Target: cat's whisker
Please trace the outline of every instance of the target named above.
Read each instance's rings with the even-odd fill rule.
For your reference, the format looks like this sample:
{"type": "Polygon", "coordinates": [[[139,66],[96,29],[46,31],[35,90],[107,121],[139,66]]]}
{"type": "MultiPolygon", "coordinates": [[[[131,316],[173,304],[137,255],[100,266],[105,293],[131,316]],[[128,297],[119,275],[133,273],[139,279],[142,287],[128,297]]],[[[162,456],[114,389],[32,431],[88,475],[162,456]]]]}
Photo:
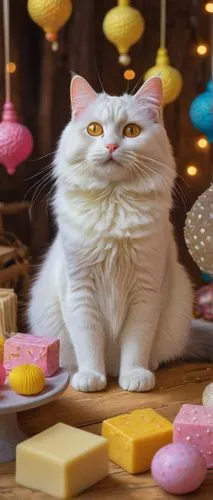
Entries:
{"type": "Polygon", "coordinates": [[[25,194],[24,199],[27,199],[27,197],[33,189],[37,186],[41,185],[45,182],[46,182],[49,177],[51,181],[52,175],[51,177],[50,173],[48,173],[43,177],[41,178],[43,179],[40,179],[29,188],[25,194]]]}
{"type": "MultiPolygon", "coordinates": [[[[145,169],[141,169],[141,165],[138,163],[134,161],[133,162],[135,169],[135,170],[139,175],[140,173],[140,178],[142,181],[142,174],[148,179],[149,185],[150,183],[153,187],[152,190],[155,194],[156,200],[158,200],[158,196],[156,188],[154,182],[152,178],[148,173],[143,170],[145,169]]],[[[152,169],[148,169],[146,170],[150,170],[152,169]]],[[[146,165],[143,166],[146,167],[146,165]]]]}
{"type": "Polygon", "coordinates": [[[70,183],[72,183],[73,177],[73,173],[77,173],[81,172],[81,173],[86,171],[88,167],[88,163],[85,159],[84,161],[80,163],[80,167],[78,164],[73,165],[72,163],[72,167],[70,175],[67,177],[65,182],[69,184],[70,183]]]}
{"type": "MultiPolygon", "coordinates": [[[[45,202],[45,213],[48,213],[47,208],[47,204],[50,197],[50,195],[55,187],[56,187],[55,183],[54,183],[49,192],[43,196],[40,200],[40,204],[41,203],[46,199],[44,198],[48,197],[47,202],[46,204],[45,202]]],[[[30,214],[30,217],[32,217],[32,213],[33,209],[35,206],[38,200],[39,195],[38,195],[34,201],[32,198],[29,210],[30,214]]],[[[39,194],[42,192],[43,189],[42,189],[39,194]]]]}
{"type": "Polygon", "coordinates": [[[140,77],[139,78],[133,88],[130,94],[131,95],[133,95],[138,86],[140,85],[143,78],[142,76],[140,77]]]}
{"type": "Polygon", "coordinates": [[[175,196],[177,194],[178,198],[179,196],[183,204],[184,210],[186,213],[187,211],[186,200],[184,192],[182,191],[179,185],[174,185],[172,190],[172,194],[173,192],[175,196]]]}
{"type": "MultiPolygon", "coordinates": [[[[39,199],[39,198],[41,194],[45,188],[46,186],[44,185],[42,189],[40,191],[36,190],[36,192],[35,192],[31,201],[30,204],[31,209],[33,209],[33,208],[36,204],[39,199]]],[[[42,201],[43,198],[42,197],[40,201],[42,201]]]]}
{"type": "MultiPolygon", "coordinates": [[[[186,205],[186,200],[184,196],[184,194],[179,185],[173,186],[173,191],[174,193],[178,193],[178,196],[179,194],[182,201],[184,208],[185,212],[187,210],[186,205]]],[[[166,182],[166,178],[161,175],[160,172],[156,171],[153,170],[153,173],[158,174],[156,175],[160,176],[162,184],[166,185],[169,192],[171,189],[171,188],[170,184],[166,182]]],[[[143,162],[143,166],[149,168],[150,171],[151,169],[152,168],[144,163],[143,162]]],[[[166,168],[166,165],[165,166],[166,168]]]]}
{"type": "Polygon", "coordinates": [[[100,74],[98,70],[97,61],[95,57],[95,63],[96,71],[100,85],[103,93],[105,93],[105,92],[102,81],[100,75],[100,74]]]}
{"type": "Polygon", "coordinates": [[[29,177],[26,177],[24,180],[24,182],[27,182],[38,176],[43,174],[43,172],[44,172],[49,169],[49,170],[53,167],[52,163],[51,163],[47,165],[41,169],[35,174],[29,177]]]}
{"type": "Polygon", "coordinates": [[[48,157],[55,154],[55,151],[48,153],[38,158],[32,159],[32,162],[36,162],[48,157]]]}
{"type": "MultiPolygon", "coordinates": [[[[143,159],[147,161],[153,162],[159,164],[157,165],[162,166],[167,169],[171,172],[172,172],[171,166],[170,168],[167,164],[158,160],[154,158],[148,157],[143,155],[142,158],[143,159]]],[[[189,186],[183,176],[181,176],[177,171],[176,173],[176,177],[180,178],[187,187],[189,187],[189,186]]],[[[140,159],[140,156],[139,157],[140,159]]]]}
{"type": "Polygon", "coordinates": [[[50,190],[48,194],[47,192],[47,195],[45,195],[44,199],[47,198],[45,212],[48,216],[48,208],[50,199],[55,188],[55,184],[54,183],[50,190]]]}
{"type": "Polygon", "coordinates": [[[80,162],[85,160],[85,155],[81,154],[77,155],[76,155],[74,159],[72,159],[71,165],[79,164],[80,162]]]}
{"type": "Polygon", "coordinates": [[[48,185],[50,181],[46,180],[48,179],[43,179],[42,182],[40,182],[36,188],[31,201],[31,204],[34,205],[39,197],[39,196],[44,190],[48,185]]]}

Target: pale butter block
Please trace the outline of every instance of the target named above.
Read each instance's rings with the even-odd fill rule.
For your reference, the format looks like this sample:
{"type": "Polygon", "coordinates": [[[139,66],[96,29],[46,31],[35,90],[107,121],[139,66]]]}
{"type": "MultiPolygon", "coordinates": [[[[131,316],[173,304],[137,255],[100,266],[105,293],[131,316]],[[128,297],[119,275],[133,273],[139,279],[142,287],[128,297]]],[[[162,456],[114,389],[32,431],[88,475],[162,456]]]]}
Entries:
{"type": "Polygon", "coordinates": [[[108,449],[107,440],[102,437],[67,425],[62,423],[59,423],[19,444],[16,449],[16,482],[21,485],[31,489],[39,490],[47,494],[63,499],[73,496],[79,493],[105,477],[108,473],[108,449]]]}

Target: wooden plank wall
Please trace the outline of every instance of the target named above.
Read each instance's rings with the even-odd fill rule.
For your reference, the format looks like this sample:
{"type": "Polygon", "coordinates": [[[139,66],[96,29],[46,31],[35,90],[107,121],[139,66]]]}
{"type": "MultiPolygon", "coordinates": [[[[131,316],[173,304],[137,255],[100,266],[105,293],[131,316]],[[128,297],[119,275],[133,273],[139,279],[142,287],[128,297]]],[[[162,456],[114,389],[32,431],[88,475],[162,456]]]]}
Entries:
{"type": "MultiPolygon", "coordinates": [[[[32,158],[17,169],[17,173],[12,177],[7,176],[3,167],[0,167],[0,199],[4,201],[16,201],[26,198],[32,200],[31,221],[30,225],[26,216],[8,217],[6,221],[7,229],[15,231],[25,243],[30,244],[33,257],[37,260],[49,243],[54,233],[54,227],[48,206],[48,193],[52,186],[51,181],[45,178],[46,173],[51,172],[52,155],[63,127],[70,118],[69,90],[70,70],[85,76],[96,90],[100,90],[99,77],[107,93],[119,94],[126,90],[126,82],[122,76],[122,70],[118,63],[116,50],[104,37],[102,31],[102,21],[107,10],[116,4],[115,0],[75,0],[72,17],[60,34],[60,47],[57,53],[52,52],[41,31],[29,18],[26,8],[26,0],[11,0],[11,59],[17,63],[17,71],[12,78],[12,96],[19,114],[32,131],[35,139],[35,148],[32,158]],[[42,185],[37,184],[42,181],[42,185]]],[[[209,153],[198,153],[194,146],[195,131],[190,122],[188,112],[189,106],[195,95],[203,90],[209,74],[209,61],[194,56],[194,47],[197,37],[207,39],[209,35],[208,25],[209,19],[204,12],[204,3],[200,0],[168,0],[167,37],[169,51],[172,63],[181,71],[184,81],[184,86],[180,97],[175,103],[168,106],[165,111],[165,123],[174,148],[179,174],[175,199],[175,207],[173,215],[181,258],[187,265],[195,280],[199,280],[199,272],[188,255],[183,240],[183,225],[187,211],[197,196],[208,186],[211,173],[209,153]],[[200,165],[201,175],[192,180],[186,179],[184,172],[185,165],[194,160],[200,165]],[[182,194],[178,193],[181,188],[182,194]]],[[[136,70],[137,79],[142,78],[146,69],[153,65],[155,54],[159,44],[159,26],[160,0],[132,0],[132,4],[142,12],[146,23],[145,33],[141,40],[132,50],[132,67],[136,70]]],[[[2,14],[0,11],[0,108],[2,108],[4,96],[2,14]]],[[[129,87],[130,91],[135,84],[134,80],[129,87]]]]}

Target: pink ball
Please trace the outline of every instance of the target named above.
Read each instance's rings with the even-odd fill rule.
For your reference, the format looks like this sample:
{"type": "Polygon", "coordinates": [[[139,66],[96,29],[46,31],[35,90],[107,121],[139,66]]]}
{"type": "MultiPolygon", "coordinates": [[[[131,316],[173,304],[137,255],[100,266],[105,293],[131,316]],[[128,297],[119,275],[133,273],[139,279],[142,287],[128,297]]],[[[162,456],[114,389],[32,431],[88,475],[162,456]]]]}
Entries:
{"type": "Polygon", "coordinates": [[[3,365],[0,364],[0,386],[3,385],[4,385],[6,378],[6,371],[3,365]]]}
{"type": "Polygon", "coordinates": [[[161,448],[155,455],[152,461],[151,468],[152,475],[160,487],[172,494],[187,494],[197,489],[203,482],[206,476],[207,470],[204,458],[201,455],[197,449],[188,444],[174,443],[161,448]]]}

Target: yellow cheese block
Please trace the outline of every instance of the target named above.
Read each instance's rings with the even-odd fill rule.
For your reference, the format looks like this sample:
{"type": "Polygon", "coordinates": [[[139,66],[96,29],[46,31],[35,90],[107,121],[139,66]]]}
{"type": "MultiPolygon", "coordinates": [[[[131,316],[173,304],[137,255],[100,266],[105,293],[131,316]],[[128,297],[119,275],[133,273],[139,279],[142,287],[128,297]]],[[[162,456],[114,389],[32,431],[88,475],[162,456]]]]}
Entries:
{"type": "Polygon", "coordinates": [[[63,499],[74,496],[103,478],[108,474],[108,445],[107,440],[102,437],[87,432],[61,423],[59,423],[19,444],[16,449],[16,482],[21,485],[31,489],[35,489],[58,498],[63,499]]]}
{"type": "Polygon", "coordinates": [[[108,440],[109,446],[109,459],[119,465],[128,472],[133,474],[142,472],[149,469],[154,455],[160,448],[169,443],[172,442],[173,426],[170,422],[150,408],[141,410],[135,410],[131,413],[114,417],[104,421],[102,425],[102,435],[108,440]]]}

